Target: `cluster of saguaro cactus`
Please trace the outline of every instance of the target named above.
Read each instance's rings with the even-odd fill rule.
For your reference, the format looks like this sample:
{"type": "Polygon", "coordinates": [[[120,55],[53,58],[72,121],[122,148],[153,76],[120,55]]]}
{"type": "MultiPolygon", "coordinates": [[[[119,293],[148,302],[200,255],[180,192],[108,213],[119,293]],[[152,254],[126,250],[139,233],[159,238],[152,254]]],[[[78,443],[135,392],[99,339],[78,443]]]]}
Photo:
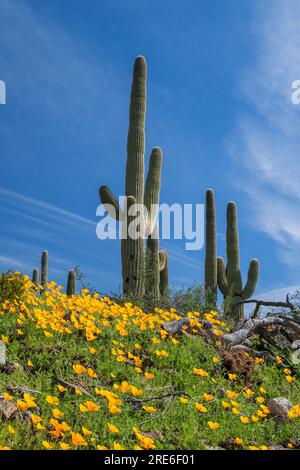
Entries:
{"type": "MultiPolygon", "coordinates": [[[[168,280],[168,256],[165,250],[159,250],[158,210],[160,194],[162,163],[162,150],[158,147],[154,147],[151,153],[146,181],[144,181],[145,153],[145,134],[147,65],[144,57],[138,55],[134,64],[130,103],[125,185],[125,207],[121,208],[118,201],[107,186],[100,186],[99,193],[101,202],[107,209],[111,216],[122,222],[121,252],[122,260],[123,292],[137,298],[148,297],[155,301],[168,296],[169,289],[168,280]],[[140,235],[132,238],[132,227],[140,235]],[[148,244],[145,250],[145,236],[148,244]]],[[[239,302],[248,298],[254,293],[259,273],[259,260],[253,259],[250,263],[246,285],[243,289],[240,267],[237,221],[237,211],[235,203],[229,202],[227,208],[227,225],[226,242],[227,264],[226,269],[223,258],[216,256],[216,213],[213,189],[208,189],[206,193],[206,231],[205,278],[206,306],[212,308],[217,306],[217,286],[221,291],[225,300],[225,314],[238,320],[244,316],[243,306],[239,302]]],[[[32,282],[39,285],[42,293],[46,289],[48,273],[48,251],[42,252],[40,282],[37,268],[33,270],[32,282]]],[[[71,296],[76,294],[76,272],[72,270],[68,273],[67,295],[71,296]]]]}
{"type": "Polygon", "coordinates": [[[39,272],[37,268],[34,268],[32,274],[32,281],[36,286],[40,286],[40,293],[44,292],[46,288],[48,276],[48,250],[47,252],[46,250],[42,252],[41,261],[40,280],[39,277],[39,272]]]}
{"type": "MultiPolygon", "coordinates": [[[[40,287],[40,291],[41,295],[45,291],[47,287],[48,273],[48,251],[42,251],[41,262],[41,275],[39,280],[39,272],[37,268],[33,269],[32,277],[32,281],[35,286],[40,287]]],[[[66,291],[68,296],[76,295],[76,274],[75,270],[70,270],[68,274],[67,287],[66,291]]]]}
{"type": "Polygon", "coordinates": [[[250,263],[246,284],[243,289],[240,265],[240,256],[237,221],[237,208],[235,202],[229,202],[227,206],[226,254],[227,256],[227,264],[226,269],[223,257],[216,257],[216,220],[214,198],[213,191],[209,189],[206,194],[206,243],[205,266],[205,279],[206,301],[208,306],[215,306],[217,299],[217,284],[224,297],[225,315],[229,318],[238,320],[244,317],[244,309],[243,304],[239,304],[240,301],[245,300],[252,296],[258,280],[259,274],[259,263],[257,259],[253,259],[250,263]]]}
{"type": "MultiPolygon", "coordinates": [[[[127,224],[122,224],[122,240],[121,244],[122,264],[123,288],[124,293],[140,298],[149,295],[153,300],[158,300],[161,290],[160,282],[161,276],[164,280],[164,286],[167,281],[166,271],[167,267],[166,256],[160,255],[158,235],[157,211],[153,210],[153,205],[159,204],[162,158],[162,150],[158,147],[153,148],[150,158],[148,173],[144,191],[144,165],[145,141],[146,91],[147,67],[144,57],[138,56],[134,62],[133,78],[131,90],[128,137],[127,142],[127,153],[125,187],[126,205],[123,210],[119,207],[119,203],[107,186],[101,186],[99,192],[101,202],[108,210],[110,215],[121,221],[127,220],[127,224]],[[133,239],[128,232],[128,227],[132,224],[139,224],[140,237],[133,239]],[[144,235],[148,235],[146,252],[144,235]],[[147,210],[146,214],[143,210],[144,204],[147,210]],[[135,206],[138,210],[132,213],[135,206]],[[164,275],[160,274],[165,271],[164,275]]],[[[167,292],[165,285],[162,291],[167,292]]]]}

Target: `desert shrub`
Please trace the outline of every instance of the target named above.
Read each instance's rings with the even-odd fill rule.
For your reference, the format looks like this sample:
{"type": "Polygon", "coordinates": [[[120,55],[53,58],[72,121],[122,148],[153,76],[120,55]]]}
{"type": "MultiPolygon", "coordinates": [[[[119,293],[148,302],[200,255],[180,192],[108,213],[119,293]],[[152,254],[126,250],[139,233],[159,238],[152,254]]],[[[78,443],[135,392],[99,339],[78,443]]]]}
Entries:
{"type": "Polygon", "coordinates": [[[7,301],[11,302],[22,299],[26,289],[26,281],[23,274],[16,272],[9,271],[7,272],[1,273],[0,280],[0,303],[7,301]]]}
{"type": "Polygon", "coordinates": [[[183,289],[172,294],[170,301],[171,305],[179,311],[185,313],[192,311],[202,311],[205,307],[205,289],[201,286],[193,286],[185,290],[183,289]]]}

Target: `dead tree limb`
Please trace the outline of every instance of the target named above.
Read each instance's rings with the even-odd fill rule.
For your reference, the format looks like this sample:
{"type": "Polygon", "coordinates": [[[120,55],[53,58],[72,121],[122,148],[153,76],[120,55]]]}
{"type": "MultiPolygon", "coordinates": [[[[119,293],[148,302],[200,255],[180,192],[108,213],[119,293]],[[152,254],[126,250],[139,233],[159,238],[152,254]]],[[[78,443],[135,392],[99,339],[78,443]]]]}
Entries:
{"type": "Polygon", "coordinates": [[[255,303],[255,308],[252,314],[251,318],[254,319],[258,318],[259,314],[259,310],[261,306],[272,307],[276,307],[287,308],[292,312],[296,312],[295,306],[289,301],[289,295],[287,294],[285,302],[279,301],[267,301],[255,299],[245,300],[243,300],[237,303],[237,305],[244,304],[248,304],[255,303]]]}

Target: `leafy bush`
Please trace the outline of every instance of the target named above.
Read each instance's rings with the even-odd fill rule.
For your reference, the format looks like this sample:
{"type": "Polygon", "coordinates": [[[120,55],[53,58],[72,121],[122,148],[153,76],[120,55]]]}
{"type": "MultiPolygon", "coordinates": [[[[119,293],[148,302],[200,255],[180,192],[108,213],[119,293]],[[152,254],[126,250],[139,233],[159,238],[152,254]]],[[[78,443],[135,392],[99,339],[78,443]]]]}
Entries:
{"type": "Polygon", "coordinates": [[[193,286],[185,290],[180,290],[174,293],[171,297],[171,303],[174,308],[179,311],[185,313],[192,311],[203,311],[205,308],[205,289],[201,286],[193,286]]]}
{"type": "Polygon", "coordinates": [[[26,280],[23,274],[16,272],[9,271],[1,274],[0,281],[0,302],[2,303],[6,301],[12,302],[15,300],[20,300],[24,296],[26,289],[26,280]]]}

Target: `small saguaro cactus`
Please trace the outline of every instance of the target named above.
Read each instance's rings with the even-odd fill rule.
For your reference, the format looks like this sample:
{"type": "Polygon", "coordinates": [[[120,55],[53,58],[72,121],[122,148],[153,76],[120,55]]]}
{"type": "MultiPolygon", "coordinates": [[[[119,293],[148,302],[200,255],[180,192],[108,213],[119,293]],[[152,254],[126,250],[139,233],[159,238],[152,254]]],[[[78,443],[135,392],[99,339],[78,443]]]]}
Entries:
{"type": "Polygon", "coordinates": [[[145,287],[147,283],[147,291],[156,300],[159,296],[159,248],[157,232],[157,211],[151,211],[151,204],[159,204],[159,199],[162,159],[162,153],[159,147],[153,148],[150,159],[146,187],[144,193],[144,173],[146,94],[147,65],[144,57],[138,55],[134,64],[130,103],[129,122],[129,128],[127,142],[127,153],[125,187],[125,195],[127,199],[127,203],[123,213],[116,198],[107,186],[100,186],[99,193],[101,202],[107,209],[110,215],[120,221],[127,219],[127,223],[122,226],[123,231],[121,244],[123,289],[124,293],[141,299],[145,294],[145,287]],[[140,230],[141,236],[134,239],[129,236],[128,229],[131,221],[134,225],[136,215],[139,215],[140,230]],[[129,214],[135,203],[141,208],[145,203],[148,213],[148,218],[144,214],[129,214]],[[148,235],[147,248],[147,255],[145,251],[144,234],[148,235]]]}
{"type": "Polygon", "coordinates": [[[48,250],[47,252],[46,250],[42,252],[41,263],[41,277],[40,282],[42,289],[42,291],[45,291],[47,285],[48,273],[48,250]]]}
{"type": "Polygon", "coordinates": [[[160,293],[161,297],[165,299],[168,298],[169,294],[169,284],[168,263],[168,254],[166,250],[161,250],[159,253],[159,258],[160,280],[160,293]]]}
{"type": "Polygon", "coordinates": [[[205,287],[206,307],[216,307],[217,297],[217,267],[216,244],[216,215],[215,206],[214,193],[212,189],[208,189],[206,192],[206,211],[205,220],[206,224],[205,231],[206,229],[205,262],[205,287]]]}
{"type": "Polygon", "coordinates": [[[227,220],[226,243],[227,264],[226,268],[222,257],[217,257],[218,277],[218,285],[224,297],[225,305],[225,316],[232,318],[236,321],[240,319],[244,318],[244,305],[237,305],[238,302],[250,298],[255,290],[259,275],[259,261],[256,259],[252,259],[248,270],[247,281],[245,287],[242,286],[242,278],[240,268],[240,259],[239,244],[237,222],[237,208],[235,202],[229,202],[227,206],[227,220]],[[226,299],[230,299],[230,303],[226,305],[226,299]]]}
{"type": "Polygon", "coordinates": [[[32,283],[36,286],[38,286],[39,282],[38,275],[39,277],[38,270],[39,269],[35,268],[33,269],[32,278],[32,283]]]}
{"type": "Polygon", "coordinates": [[[75,270],[70,270],[68,274],[67,289],[67,295],[69,296],[76,295],[76,274],[75,270]]]}

